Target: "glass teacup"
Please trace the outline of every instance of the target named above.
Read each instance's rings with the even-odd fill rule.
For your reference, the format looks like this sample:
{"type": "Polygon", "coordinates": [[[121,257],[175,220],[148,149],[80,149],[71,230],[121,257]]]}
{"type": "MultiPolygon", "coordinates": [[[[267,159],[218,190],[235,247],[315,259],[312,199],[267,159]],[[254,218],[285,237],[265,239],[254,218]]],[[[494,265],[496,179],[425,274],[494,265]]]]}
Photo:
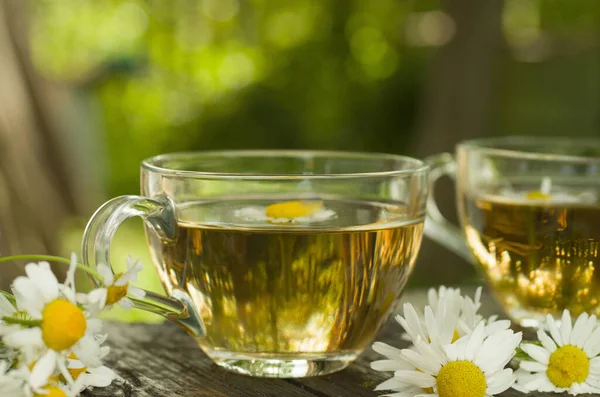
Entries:
{"type": "Polygon", "coordinates": [[[469,141],[458,144],[455,158],[448,153],[428,158],[431,167],[432,184],[439,177],[447,173],[456,178],[457,205],[462,229],[455,227],[440,214],[432,195],[428,203],[428,217],[425,234],[478,265],[487,279],[493,293],[511,318],[524,327],[536,326],[549,313],[558,318],[564,308],[576,315],[582,312],[599,315],[600,276],[595,270],[600,264],[600,141],[593,139],[505,137],[469,141]]]}
{"type": "Polygon", "coordinates": [[[273,377],[298,377],[324,374],[343,369],[368,346],[393,309],[409,277],[421,242],[428,186],[427,166],[419,160],[395,155],[329,152],[285,151],[232,151],[162,155],[143,161],[141,169],[141,195],[114,198],[98,210],[89,223],[84,236],[83,257],[86,264],[109,263],[110,242],[119,225],[132,215],[144,218],[149,248],[168,297],[147,293],[145,300],[135,301],[138,308],[154,311],[184,326],[213,361],[224,368],[249,375],[273,377]]]}

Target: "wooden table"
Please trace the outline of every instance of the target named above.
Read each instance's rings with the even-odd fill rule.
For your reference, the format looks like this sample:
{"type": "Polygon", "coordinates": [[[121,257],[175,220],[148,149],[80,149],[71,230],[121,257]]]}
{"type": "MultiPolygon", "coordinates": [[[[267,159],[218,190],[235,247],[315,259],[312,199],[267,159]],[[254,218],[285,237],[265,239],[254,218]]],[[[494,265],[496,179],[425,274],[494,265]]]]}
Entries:
{"type": "MultiPolygon", "coordinates": [[[[107,388],[86,392],[88,397],[201,397],[248,397],[253,396],[268,397],[374,397],[384,393],[372,391],[374,387],[392,375],[371,370],[369,363],[382,357],[369,348],[356,361],[343,371],[325,376],[301,379],[273,379],[253,378],[228,372],[214,365],[182,328],[170,323],[159,325],[108,323],[106,327],[109,334],[109,344],[113,347],[106,363],[124,379],[107,388]]],[[[376,339],[400,348],[408,346],[399,337],[403,329],[391,318],[376,339]]],[[[421,307],[426,300],[426,291],[407,291],[403,299],[421,307]]],[[[487,294],[483,299],[483,314],[487,315],[500,310],[487,294]]],[[[502,397],[526,396],[512,389],[504,393],[502,397]]],[[[528,396],[558,396],[558,394],[535,393],[528,396]]]]}

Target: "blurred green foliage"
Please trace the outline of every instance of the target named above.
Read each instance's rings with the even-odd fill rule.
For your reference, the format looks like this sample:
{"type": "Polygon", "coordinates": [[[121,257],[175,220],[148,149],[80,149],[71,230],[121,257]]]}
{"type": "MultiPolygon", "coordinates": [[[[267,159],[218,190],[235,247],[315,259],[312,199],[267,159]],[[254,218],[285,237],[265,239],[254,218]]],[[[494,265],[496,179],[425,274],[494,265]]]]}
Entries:
{"type": "MultiPolygon", "coordinates": [[[[413,141],[420,92],[434,54],[461,28],[443,11],[438,1],[422,0],[28,0],[31,12],[30,51],[35,68],[47,79],[71,86],[87,105],[76,111],[95,113],[72,118],[74,123],[91,122],[100,139],[106,191],[109,197],[139,192],[139,161],[164,152],[235,148],[302,148],[377,151],[404,153],[413,141]]],[[[490,128],[493,134],[597,135],[600,124],[600,53],[599,49],[600,3],[596,0],[505,0],[502,18],[504,47],[498,48],[498,58],[494,64],[495,88],[490,128]]],[[[125,252],[144,257],[144,263],[151,264],[139,227],[128,226],[114,251],[123,262],[125,252]]],[[[78,251],[81,225],[67,233],[65,249],[78,251]]],[[[146,286],[160,290],[150,268],[142,279],[146,286]]]]}
{"type": "MultiPolygon", "coordinates": [[[[420,89],[435,50],[451,40],[457,28],[436,0],[286,0],[30,0],[32,18],[30,39],[32,60],[46,78],[72,83],[87,96],[101,116],[99,127],[106,153],[108,195],[137,192],[139,161],[145,158],[163,152],[231,148],[312,148],[404,152],[411,141],[420,89]]],[[[599,57],[597,36],[600,25],[600,3],[594,0],[505,0],[502,25],[508,51],[499,48],[497,83],[498,90],[492,128],[498,134],[563,133],[558,129],[580,119],[582,134],[597,133],[598,111],[590,112],[586,106],[597,101],[599,57]]]]}
{"type": "Polygon", "coordinates": [[[197,1],[37,0],[32,2],[35,18],[31,39],[33,61],[48,78],[78,82],[86,91],[92,91],[100,109],[108,156],[109,192],[111,196],[131,192],[137,185],[139,160],[161,152],[226,148],[319,148],[402,152],[406,148],[414,120],[416,97],[429,51],[427,47],[406,45],[406,19],[415,13],[436,9],[435,1],[382,1],[314,0],[266,1],[211,0],[197,1]]]}

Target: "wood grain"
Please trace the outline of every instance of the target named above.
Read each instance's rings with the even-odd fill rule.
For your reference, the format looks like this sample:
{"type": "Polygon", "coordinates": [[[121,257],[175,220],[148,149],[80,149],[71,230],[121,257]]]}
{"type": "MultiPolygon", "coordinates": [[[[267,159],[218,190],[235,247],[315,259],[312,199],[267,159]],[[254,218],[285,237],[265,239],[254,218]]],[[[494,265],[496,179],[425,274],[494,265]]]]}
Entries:
{"type": "MultiPolygon", "coordinates": [[[[159,325],[108,323],[107,328],[112,348],[107,365],[114,369],[122,379],[108,388],[89,391],[84,394],[89,397],[246,397],[254,396],[259,397],[375,397],[383,393],[373,391],[374,386],[392,375],[374,371],[369,367],[370,362],[381,357],[370,348],[345,370],[328,376],[299,379],[269,379],[253,378],[228,372],[214,365],[184,330],[170,323],[159,325]]],[[[402,330],[391,318],[376,339],[400,348],[408,346],[400,337],[402,330]]],[[[425,291],[413,291],[405,294],[404,300],[421,306],[426,300],[425,291]]],[[[484,295],[482,313],[500,312],[489,296],[484,295]]],[[[510,389],[500,396],[505,397],[518,397],[526,395],[510,389]]],[[[528,395],[534,397],[559,396],[559,394],[533,393],[528,395]]]]}

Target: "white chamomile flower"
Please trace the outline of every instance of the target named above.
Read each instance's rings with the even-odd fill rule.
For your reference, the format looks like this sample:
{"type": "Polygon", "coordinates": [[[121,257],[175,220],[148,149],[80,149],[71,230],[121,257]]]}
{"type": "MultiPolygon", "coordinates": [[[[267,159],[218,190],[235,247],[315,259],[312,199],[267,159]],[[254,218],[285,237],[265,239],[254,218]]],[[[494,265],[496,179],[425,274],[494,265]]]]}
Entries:
{"type": "Polygon", "coordinates": [[[0,360],[0,396],[23,397],[27,397],[27,386],[25,380],[25,378],[20,370],[13,370],[9,371],[9,361],[4,360],[0,360]]]}
{"type": "Polygon", "coordinates": [[[533,359],[520,361],[520,369],[517,373],[518,381],[516,388],[524,391],[565,392],[575,395],[582,393],[600,393],[600,328],[595,315],[589,316],[585,313],[580,314],[573,327],[569,311],[565,309],[559,326],[551,315],[547,315],[546,324],[549,334],[541,329],[537,334],[541,346],[535,344],[523,343],[520,348],[533,359]]]}
{"type": "Polygon", "coordinates": [[[68,357],[68,362],[67,367],[69,372],[75,381],[72,387],[72,389],[78,393],[88,388],[97,387],[105,387],[111,384],[114,379],[115,379],[116,375],[112,370],[105,366],[90,367],[85,365],[83,362],[78,359],[76,355],[73,354],[68,357]]]}
{"type": "MultiPolygon", "coordinates": [[[[396,320],[405,330],[411,341],[424,340],[435,350],[440,354],[443,350],[443,346],[453,342],[457,339],[455,328],[457,311],[446,311],[446,304],[441,304],[437,305],[435,314],[430,306],[426,306],[424,312],[424,321],[421,320],[411,303],[404,303],[404,316],[396,315],[396,320]]],[[[400,350],[381,342],[377,342],[372,346],[375,351],[385,356],[386,360],[379,360],[371,363],[371,368],[380,371],[416,370],[416,367],[405,359],[400,350]]],[[[413,386],[402,383],[395,378],[391,378],[377,386],[375,390],[392,390],[399,392],[407,393],[413,390],[413,386]]]]}
{"type": "MultiPolygon", "coordinates": [[[[479,322],[484,321],[486,325],[485,330],[486,336],[498,330],[510,328],[510,320],[504,320],[497,321],[497,316],[493,316],[485,320],[478,312],[481,306],[481,299],[482,287],[478,288],[473,299],[468,296],[461,296],[461,289],[449,288],[442,286],[437,290],[432,288],[428,292],[428,301],[429,305],[434,312],[438,312],[442,306],[446,313],[447,319],[438,319],[438,321],[446,321],[445,326],[449,320],[454,327],[454,340],[472,332],[479,322]]],[[[421,322],[421,329],[425,329],[425,316],[417,311],[417,316],[421,322]]],[[[407,333],[402,336],[403,339],[410,341],[416,339],[407,333]]],[[[421,335],[422,339],[427,339],[428,335],[421,335]]],[[[411,328],[416,329],[415,324],[411,328]]],[[[440,327],[435,327],[432,329],[437,329],[440,327]]]]}
{"type": "MultiPolygon", "coordinates": [[[[377,371],[383,372],[405,370],[416,370],[415,366],[407,361],[401,354],[401,350],[381,342],[374,342],[373,349],[380,354],[386,357],[386,359],[375,361],[371,363],[371,368],[377,371]]],[[[379,384],[375,389],[375,391],[384,390],[391,390],[398,393],[407,393],[407,395],[413,396],[422,393],[423,390],[403,382],[394,377],[393,377],[379,384]]],[[[390,396],[394,396],[397,394],[390,394],[390,396]]]]}
{"type": "Polygon", "coordinates": [[[24,352],[28,362],[34,363],[31,372],[30,383],[35,392],[39,392],[47,383],[57,367],[68,382],[74,382],[66,368],[66,360],[65,355],[72,351],[76,352],[81,358],[89,356],[86,352],[88,347],[94,344],[94,327],[91,327],[86,314],[75,302],[74,284],[71,279],[76,265],[75,259],[69,270],[67,281],[65,285],[59,284],[47,262],[33,263],[26,265],[25,270],[27,276],[18,277],[13,284],[13,290],[16,300],[17,308],[32,321],[39,321],[39,325],[28,328],[14,327],[3,327],[4,341],[6,345],[24,352]]]}
{"type": "Polygon", "coordinates": [[[136,260],[134,261],[130,255],[127,259],[127,270],[123,273],[114,275],[110,267],[104,264],[99,264],[97,268],[98,273],[102,276],[102,281],[104,287],[96,289],[87,294],[87,302],[91,312],[95,313],[105,308],[110,308],[112,305],[117,304],[126,310],[131,309],[134,305],[132,301],[127,296],[128,294],[136,298],[141,299],[145,297],[145,291],[129,284],[137,281],[138,274],[143,268],[143,264],[136,260]]]}
{"type": "Polygon", "coordinates": [[[293,224],[297,223],[320,222],[335,218],[336,212],[325,207],[322,201],[318,200],[306,200],[304,201],[293,201],[279,202],[266,206],[257,206],[245,207],[234,211],[234,217],[249,221],[253,221],[275,223],[288,223],[293,224]]]}
{"type": "Polygon", "coordinates": [[[426,306],[424,310],[424,314],[421,318],[411,303],[404,303],[404,316],[398,315],[394,318],[404,329],[411,341],[415,341],[420,338],[440,348],[444,345],[454,342],[458,337],[456,327],[458,319],[457,312],[447,305],[443,303],[437,305],[435,312],[431,306],[426,306]]]}
{"type": "Polygon", "coordinates": [[[485,320],[478,312],[481,306],[481,298],[482,288],[478,287],[473,299],[468,296],[461,297],[461,309],[459,319],[459,326],[460,330],[459,334],[462,336],[471,333],[480,322],[483,321],[485,325],[485,334],[489,335],[499,330],[508,329],[511,324],[510,320],[498,320],[496,315],[491,316],[485,320]]]}
{"type": "Polygon", "coordinates": [[[516,348],[521,340],[521,334],[516,334],[511,330],[502,330],[495,332],[488,336],[485,335],[485,326],[482,321],[470,335],[464,336],[452,344],[445,345],[441,351],[434,349],[431,345],[419,337],[415,342],[415,350],[405,349],[401,352],[403,358],[417,369],[396,371],[394,375],[396,391],[405,386],[406,389],[389,395],[396,397],[413,397],[415,388],[420,389],[419,395],[428,395],[440,397],[480,397],[493,396],[506,390],[513,384],[515,379],[511,369],[504,368],[514,355],[516,348]]]}

